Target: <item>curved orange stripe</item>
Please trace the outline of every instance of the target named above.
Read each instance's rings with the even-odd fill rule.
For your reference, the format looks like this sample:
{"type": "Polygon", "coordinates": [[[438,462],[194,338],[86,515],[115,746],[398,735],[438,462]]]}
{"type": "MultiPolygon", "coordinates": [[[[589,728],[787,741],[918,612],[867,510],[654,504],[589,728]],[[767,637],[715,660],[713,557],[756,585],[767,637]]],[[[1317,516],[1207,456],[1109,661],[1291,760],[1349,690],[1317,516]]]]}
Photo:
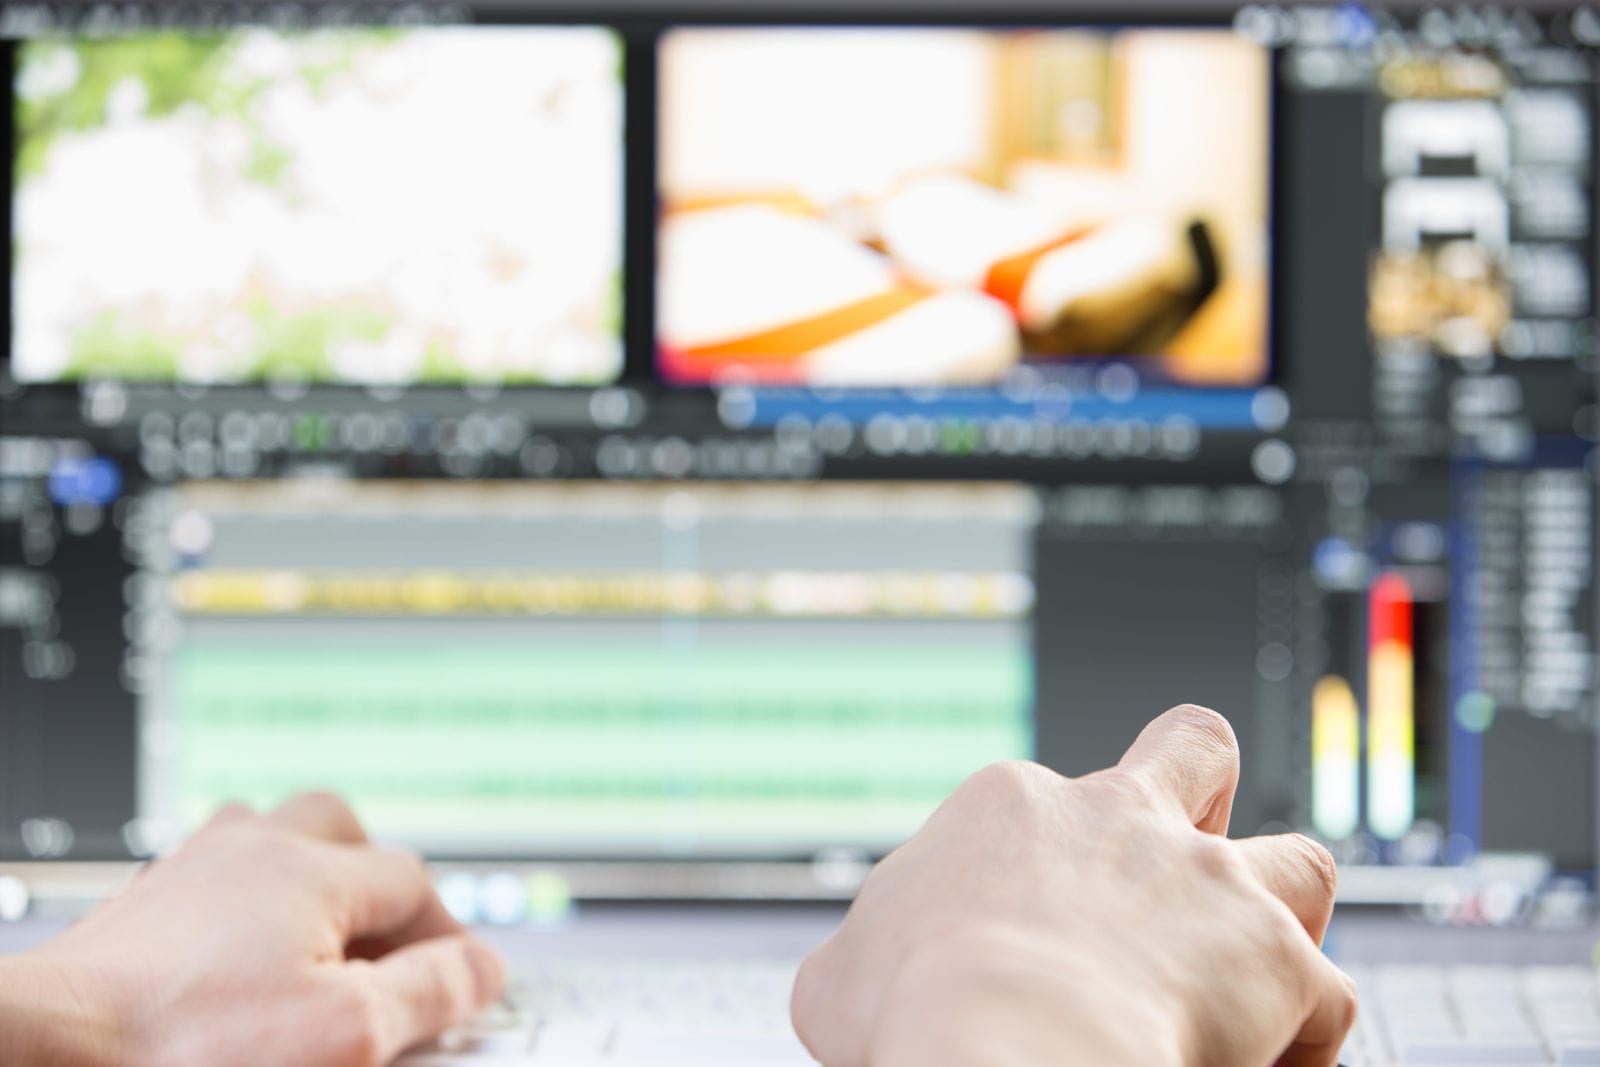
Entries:
{"type": "Polygon", "coordinates": [[[925,299],[930,293],[921,289],[901,287],[874,295],[825,313],[748,336],[714,344],[687,348],[682,353],[691,361],[712,366],[748,364],[759,366],[797,362],[812,352],[892,317],[925,299]]]}
{"type": "Polygon", "coordinates": [[[1060,248],[1077,241],[1090,233],[1095,227],[1081,227],[1035,248],[998,261],[991,266],[984,283],[984,291],[1004,302],[1015,312],[1019,309],[1023,289],[1032,270],[1043,257],[1060,248]]]}

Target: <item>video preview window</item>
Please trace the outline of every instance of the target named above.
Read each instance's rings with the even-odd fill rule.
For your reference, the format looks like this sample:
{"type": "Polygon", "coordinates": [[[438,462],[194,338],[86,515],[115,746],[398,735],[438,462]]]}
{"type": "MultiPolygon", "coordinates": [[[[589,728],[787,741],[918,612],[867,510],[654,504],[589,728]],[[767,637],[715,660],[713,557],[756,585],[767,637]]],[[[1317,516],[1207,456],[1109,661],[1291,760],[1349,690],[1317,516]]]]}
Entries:
{"type": "Polygon", "coordinates": [[[1263,48],[1227,32],[1206,30],[1030,31],[794,27],[774,29],[679,29],[665,37],[661,57],[658,367],[672,383],[913,386],[996,383],[1024,363],[1043,372],[1111,360],[1129,365],[1147,382],[1242,387],[1262,381],[1268,369],[1269,64],[1263,48]]]}
{"type": "Polygon", "coordinates": [[[101,378],[217,383],[286,379],[369,385],[424,383],[583,384],[613,381],[621,369],[622,121],[620,49],[612,33],[594,28],[431,28],[318,31],[291,35],[251,28],[209,37],[167,33],[100,39],[41,39],[20,45],[17,64],[13,376],[26,383],[101,378]]]}

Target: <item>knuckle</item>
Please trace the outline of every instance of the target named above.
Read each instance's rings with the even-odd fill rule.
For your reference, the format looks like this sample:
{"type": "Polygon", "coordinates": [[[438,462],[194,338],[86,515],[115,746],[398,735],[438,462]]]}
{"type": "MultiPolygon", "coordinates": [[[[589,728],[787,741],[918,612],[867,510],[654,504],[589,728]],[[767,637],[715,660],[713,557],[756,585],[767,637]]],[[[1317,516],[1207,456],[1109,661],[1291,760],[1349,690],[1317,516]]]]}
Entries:
{"type": "Polygon", "coordinates": [[[321,865],[325,858],[325,852],[317,847],[317,843],[279,828],[273,828],[269,833],[261,835],[266,841],[264,847],[268,848],[276,855],[281,857],[285,864],[302,873],[321,865]]]}
{"type": "Polygon", "coordinates": [[[1190,853],[1192,862],[1202,875],[1214,880],[1231,883],[1244,881],[1246,872],[1244,861],[1229,841],[1218,836],[1196,832],[1190,838],[1190,853]]]}
{"type": "Polygon", "coordinates": [[[288,884],[297,886],[306,892],[329,901],[342,900],[342,893],[339,882],[330,868],[328,854],[314,843],[292,834],[281,832],[273,835],[261,834],[255,846],[257,851],[271,854],[271,869],[288,884]]]}
{"type": "Polygon", "coordinates": [[[216,811],[208,822],[207,827],[224,827],[254,821],[258,816],[253,810],[240,802],[233,801],[224,804],[216,811]]]}
{"type": "Polygon", "coordinates": [[[408,848],[389,846],[384,846],[379,851],[379,855],[387,854],[393,858],[396,874],[413,886],[431,885],[432,881],[426,862],[420,853],[408,848]]]}
{"type": "Polygon", "coordinates": [[[397,868],[396,882],[416,901],[416,906],[420,909],[425,902],[441,899],[434,878],[422,856],[408,850],[401,850],[401,858],[397,868]]]}
{"type": "Polygon", "coordinates": [[[376,1067],[382,1056],[381,1024],[379,1006],[375,997],[366,991],[366,982],[350,982],[337,987],[341,990],[331,1001],[337,1025],[334,1029],[341,1063],[357,1064],[363,1067],[376,1067]]]}
{"type": "Polygon", "coordinates": [[[436,973],[428,976],[419,994],[419,1010],[423,1017],[445,1025],[468,1016],[471,1010],[470,989],[466,982],[471,980],[467,974],[461,982],[451,981],[444,975],[436,973]]]}
{"type": "Polygon", "coordinates": [[[1099,791],[1105,801],[1116,808],[1144,810],[1157,807],[1162,803],[1163,792],[1147,776],[1121,768],[1113,768],[1082,780],[1086,783],[1092,782],[1095,790],[1099,791]]]}
{"type": "MultiPolygon", "coordinates": [[[[216,811],[194,836],[194,842],[204,842],[206,848],[229,854],[248,853],[258,847],[263,821],[255,811],[239,803],[229,803],[216,811]]],[[[179,853],[193,853],[192,849],[186,844],[179,853]]]]}
{"type": "Polygon", "coordinates": [[[424,860],[419,856],[412,855],[407,861],[405,877],[410,880],[411,890],[416,897],[425,901],[438,895],[433,878],[428,869],[424,860]]]}
{"type": "Polygon", "coordinates": [[[1340,971],[1341,983],[1341,1005],[1345,1022],[1345,1029],[1347,1033],[1352,1028],[1360,1009],[1360,997],[1357,983],[1348,975],[1340,971]]]}
{"type": "Polygon", "coordinates": [[[326,790],[313,790],[298,794],[293,798],[292,803],[328,813],[333,815],[354,817],[351,809],[348,804],[339,794],[326,790]]]}
{"type": "Polygon", "coordinates": [[[828,985],[823,977],[824,966],[821,960],[822,947],[806,956],[799,969],[791,991],[790,1004],[791,1022],[797,1035],[808,1048],[813,1047],[813,1042],[826,1013],[821,1002],[828,985]]]}
{"type": "Polygon", "coordinates": [[[1337,865],[1330,851],[1320,843],[1302,834],[1294,834],[1289,837],[1292,845],[1298,853],[1304,866],[1316,880],[1325,899],[1331,902],[1334,898],[1337,888],[1338,878],[1337,865]]]}
{"type": "Polygon", "coordinates": [[[1262,927],[1273,952],[1281,959],[1290,960],[1321,958],[1307,936],[1299,920],[1288,907],[1276,898],[1262,890],[1268,912],[1262,927]]]}
{"type": "Polygon", "coordinates": [[[1041,766],[1027,761],[1014,760],[991,764],[974,773],[966,782],[963,791],[987,801],[1013,806],[1031,804],[1040,797],[1043,776],[1051,773],[1041,766]]]}

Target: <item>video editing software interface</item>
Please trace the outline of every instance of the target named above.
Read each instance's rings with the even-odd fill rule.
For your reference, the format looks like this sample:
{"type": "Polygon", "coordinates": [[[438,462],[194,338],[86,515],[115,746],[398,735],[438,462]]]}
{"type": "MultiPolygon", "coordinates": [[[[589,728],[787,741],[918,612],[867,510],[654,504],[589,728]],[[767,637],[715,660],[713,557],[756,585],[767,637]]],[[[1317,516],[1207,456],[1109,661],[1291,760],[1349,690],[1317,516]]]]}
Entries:
{"type": "Polygon", "coordinates": [[[11,93],[10,337],[0,391],[0,860],[124,860],[160,853],[229,798],[267,806],[304,787],[341,790],[376,834],[448,859],[768,860],[879,855],[909,835],[963,776],[995,760],[1031,757],[1072,775],[1113,762],[1148,717],[1183,701],[1224,711],[1244,752],[1234,831],[1305,830],[1328,842],[1348,869],[1442,875],[1509,855],[1553,875],[1593,872],[1597,837],[1595,147],[1600,19],[1502,8],[1059,5],[1051,11],[589,6],[577,17],[528,5],[0,6],[11,93]]]}

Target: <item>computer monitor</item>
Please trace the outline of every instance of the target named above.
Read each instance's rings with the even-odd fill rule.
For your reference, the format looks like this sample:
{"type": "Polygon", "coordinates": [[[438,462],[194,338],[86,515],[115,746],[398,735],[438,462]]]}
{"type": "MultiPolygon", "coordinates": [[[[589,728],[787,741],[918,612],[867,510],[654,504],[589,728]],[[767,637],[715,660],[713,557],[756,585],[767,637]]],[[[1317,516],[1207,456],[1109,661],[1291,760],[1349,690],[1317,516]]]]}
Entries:
{"type": "MultiPolygon", "coordinates": [[[[1233,832],[1308,831],[1335,851],[1345,900],[1412,904],[1448,921],[1505,922],[1534,912],[1543,889],[1592,883],[1597,860],[1596,611],[1595,91],[1600,30],[1573,14],[1152,5],[906,9],[585,7],[583,28],[532,1],[472,9],[476,26],[316,26],[129,27],[79,43],[113,56],[155,41],[292,56],[302,47],[552,50],[589,73],[534,108],[581,145],[626,145],[607,175],[626,241],[599,241],[627,320],[611,334],[612,375],[558,386],[465,374],[455,383],[139,380],[113,373],[29,375],[23,303],[0,392],[0,861],[113,861],[159,854],[227,796],[265,806],[304,786],[338,787],[378,834],[480,874],[561,872],[581,895],[841,895],[973,768],[1020,756],[1074,775],[1113,763],[1146,720],[1180,701],[1214,706],[1233,722],[1244,758],[1233,832]],[[1132,297],[1105,321],[1063,310],[1060,325],[1140,324],[1119,343],[1077,344],[1027,326],[982,271],[940,281],[937,239],[974,237],[963,203],[1002,219],[1081,216],[1089,229],[1042,235],[1020,293],[1052,257],[1159,214],[1191,253],[1209,243],[1213,278],[1185,303],[1132,297]],[[683,322],[747,315],[733,339],[777,331],[802,299],[874,278],[918,316],[948,300],[996,312],[1016,361],[995,375],[927,377],[958,327],[856,353],[857,378],[796,375],[812,356],[782,345],[684,362],[683,322]],[[1175,340],[1222,317],[1239,345],[1198,374],[1175,340]],[[764,232],[705,289],[678,268],[719,241],[744,242],[764,232]],[[855,265],[783,279],[823,246],[855,265]],[[901,197],[957,221],[923,231],[901,197]],[[794,86],[806,69],[839,75],[806,95],[794,86]]],[[[468,81],[476,106],[453,109],[465,175],[523,153],[495,120],[516,96],[468,81]]],[[[518,221],[533,194],[502,204],[420,206],[396,238],[472,213],[518,221]]],[[[579,182],[573,202],[596,206],[601,183],[564,154],[537,159],[533,184],[579,182]]],[[[23,82],[30,65],[88,34],[58,21],[12,45],[23,82]]],[[[1085,278],[1108,285],[1124,262],[1102,244],[1085,278]]],[[[22,239],[12,279],[20,302],[34,254],[22,239]]],[[[571,260],[562,254],[516,260],[533,277],[571,260]]],[[[209,111],[180,108],[162,122],[216,125],[209,111]]],[[[105,286],[145,284],[138,278],[109,258],[105,286]]]]}

